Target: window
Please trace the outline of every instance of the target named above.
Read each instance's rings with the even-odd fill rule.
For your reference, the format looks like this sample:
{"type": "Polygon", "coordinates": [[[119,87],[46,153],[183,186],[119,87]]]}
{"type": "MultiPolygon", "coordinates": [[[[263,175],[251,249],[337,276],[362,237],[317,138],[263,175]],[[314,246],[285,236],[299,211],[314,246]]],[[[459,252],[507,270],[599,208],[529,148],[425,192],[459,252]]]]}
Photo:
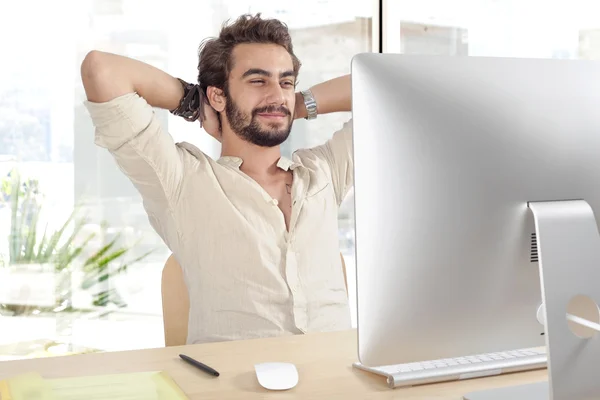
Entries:
{"type": "MultiPolygon", "coordinates": [[[[186,0],[151,2],[136,0],[91,0],[65,1],[24,0],[0,4],[0,33],[4,61],[0,66],[0,360],[92,351],[109,351],[163,346],[163,335],[160,284],[162,266],[170,253],[148,223],[139,195],[115,165],[109,153],[93,145],[93,126],[83,103],[85,97],[79,74],[80,63],[89,49],[99,49],[138,58],[192,82],[197,78],[197,47],[203,38],[216,35],[223,21],[249,11],[279,18],[290,26],[297,54],[303,63],[299,82],[301,89],[349,72],[352,55],[371,51],[373,3],[363,1],[356,5],[340,0],[314,0],[282,3],[223,0],[202,1],[186,0]],[[68,17],[47,18],[59,11],[68,12],[68,17]],[[100,258],[93,256],[106,247],[100,258]]],[[[296,149],[322,143],[349,118],[350,114],[321,116],[315,121],[297,121],[283,151],[288,156],[296,149]]],[[[219,144],[195,125],[160,111],[160,119],[177,141],[189,141],[213,157],[219,157],[219,144]]],[[[340,242],[349,272],[349,282],[353,285],[353,211],[351,194],[340,211],[340,242]]]]}
{"type": "Polygon", "coordinates": [[[600,3],[593,0],[559,1],[521,0],[384,0],[382,25],[383,29],[383,52],[397,53],[429,54],[500,57],[556,58],[586,59],[597,58],[600,51],[599,35],[600,21],[596,16],[600,10],[600,3]]]}

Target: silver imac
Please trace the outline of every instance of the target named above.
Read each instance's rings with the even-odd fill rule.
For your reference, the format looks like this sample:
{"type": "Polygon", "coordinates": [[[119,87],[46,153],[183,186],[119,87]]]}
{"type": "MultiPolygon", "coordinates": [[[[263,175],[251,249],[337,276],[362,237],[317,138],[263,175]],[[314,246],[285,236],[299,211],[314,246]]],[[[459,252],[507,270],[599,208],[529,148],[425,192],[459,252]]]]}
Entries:
{"type": "Polygon", "coordinates": [[[600,216],[600,64],[594,61],[428,56],[365,53],[354,57],[351,64],[354,142],[358,352],[359,365],[367,368],[455,358],[473,354],[506,352],[517,349],[546,347],[544,327],[538,318],[542,297],[536,230],[529,202],[537,202],[585,199],[595,214],[600,216]]]}

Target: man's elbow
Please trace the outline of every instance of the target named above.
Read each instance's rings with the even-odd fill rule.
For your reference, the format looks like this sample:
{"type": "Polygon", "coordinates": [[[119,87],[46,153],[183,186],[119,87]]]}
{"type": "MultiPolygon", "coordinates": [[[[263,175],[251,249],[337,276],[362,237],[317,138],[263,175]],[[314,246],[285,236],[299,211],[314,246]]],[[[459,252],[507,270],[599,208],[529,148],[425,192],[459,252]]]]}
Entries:
{"type": "Polygon", "coordinates": [[[90,101],[96,102],[107,101],[103,97],[103,84],[102,82],[106,80],[105,77],[108,73],[104,55],[101,51],[93,50],[88,52],[81,64],[81,70],[80,70],[82,82],[86,93],[87,99],[90,101]]]}
{"type": "Polygon", "coordinates": [[[105,58],[103,52],[96,50],[92,50],[87,53],[82,62],[81,67],[81,73],[82,77],[87,76],[91,76],[98,72],[99,68],[101,68],[103,64],[104,58],[105,58]]]}

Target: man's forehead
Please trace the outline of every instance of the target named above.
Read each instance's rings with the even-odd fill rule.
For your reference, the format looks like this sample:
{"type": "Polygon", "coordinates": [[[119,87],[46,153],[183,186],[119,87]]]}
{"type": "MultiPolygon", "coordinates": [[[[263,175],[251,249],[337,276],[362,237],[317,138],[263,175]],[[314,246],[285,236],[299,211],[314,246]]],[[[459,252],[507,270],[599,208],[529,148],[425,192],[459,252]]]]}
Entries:
{"type": "Polygon", "coordinates": [[[261,70],[270,72],[275,76],[287,71],[293,70],[293,63],[290,54],[281,46],[270,44],[240,44],[235,47],[232,54],[233,67],[231,71],[233,75],[241,76],[249,70],[261,70]]]}

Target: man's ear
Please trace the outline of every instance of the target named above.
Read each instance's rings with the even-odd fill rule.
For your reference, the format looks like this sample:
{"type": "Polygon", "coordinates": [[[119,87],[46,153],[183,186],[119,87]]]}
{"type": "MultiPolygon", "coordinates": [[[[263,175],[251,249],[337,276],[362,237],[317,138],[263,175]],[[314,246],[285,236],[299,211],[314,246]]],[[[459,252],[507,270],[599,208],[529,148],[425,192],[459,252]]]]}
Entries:
{"type": "Polygon", "coordinates": [[[219,113],[224,111],[226,102],[225,96],[223,90],[216,88],[218,87],[210,86],[207,89],[207,97],[209,101],[211,106],[219,113]]]}

